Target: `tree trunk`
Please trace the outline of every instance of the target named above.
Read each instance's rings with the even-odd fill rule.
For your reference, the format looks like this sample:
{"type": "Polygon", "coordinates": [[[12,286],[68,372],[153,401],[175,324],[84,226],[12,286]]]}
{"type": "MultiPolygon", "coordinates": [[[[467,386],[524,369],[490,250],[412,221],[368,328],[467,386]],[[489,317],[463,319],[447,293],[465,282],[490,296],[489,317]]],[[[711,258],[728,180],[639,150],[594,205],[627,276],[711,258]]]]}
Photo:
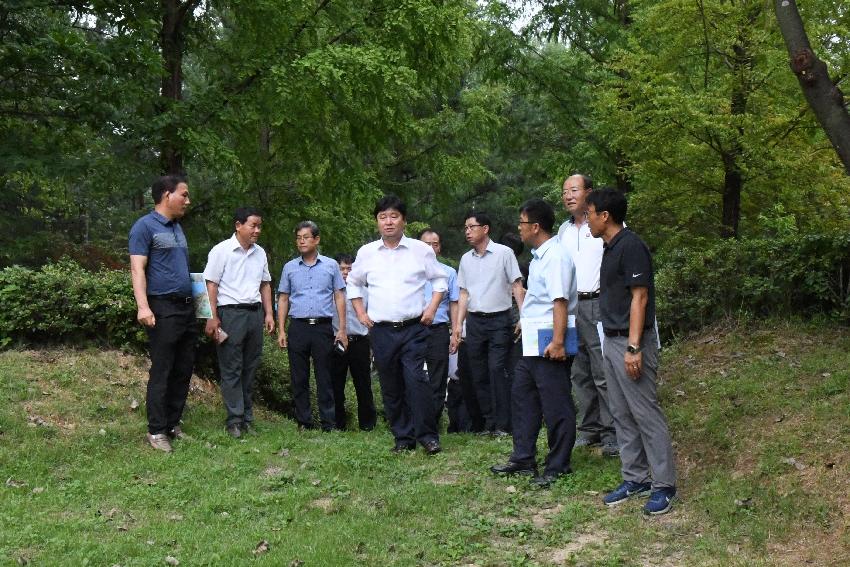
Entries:
{"type": "Polygon", "coordinates": [[[850,116],[845,105],[843,94],[829,77],[827,65],[814,54],[794,0],[775,0],[775,11],[780,30],[790,56],[790,65],[797,78],[807,101],[841,161],[848,175],[850,175],[850,116]]]}
{"type": "MultiPolygon", "coordinates": [[[[197,4],[197,0],[187,0],[182,3],[178,0],[160,0],[162,19],[162,26],[160,34],[160,45],[163,63],[159,111],[165,113],[172,111],[182,99],[182,88],[183,84],[182,63],[185,46],[185,31],[187,19],[197,4]]],[[[172,117],[163,129],[160,150],[161,170],[167,174],[183,174],[183,144],[180,138],[179,125],[176,117],[172,117]]]]}
{"type": "MultiPolygon", "coordinates": [[[[730,149],[721,154],[724,170],[724,182],[722,194],[722,208],[720,237],[725,238],[737,238],[739,234],[740,208],[744,180],[741,171],[739,161],[743,152],[741,141],[744,134],[743,127],[737,126],[737,137],[732,141],[730,149]]],[[[739,116],[746,113],[747,106],[750,89],[750,76],[752,63],[746,29],[739,33],[737,44],[733,46],[734,57],[732,61],[733,75],[733,84],[730,105],[731,116],[739,116]]]]}

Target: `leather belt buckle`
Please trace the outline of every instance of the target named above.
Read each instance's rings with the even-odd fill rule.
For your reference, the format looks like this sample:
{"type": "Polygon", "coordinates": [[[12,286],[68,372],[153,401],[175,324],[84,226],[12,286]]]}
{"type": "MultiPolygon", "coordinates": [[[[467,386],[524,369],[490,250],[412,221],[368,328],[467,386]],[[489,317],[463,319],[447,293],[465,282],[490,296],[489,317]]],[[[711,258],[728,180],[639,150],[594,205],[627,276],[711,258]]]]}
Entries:
{"type": "Polygon", "coordinates": [[[306,321],[309,325],[315,325],[319,323],[319,320],[316,318],[307,318],[306,321]]]}

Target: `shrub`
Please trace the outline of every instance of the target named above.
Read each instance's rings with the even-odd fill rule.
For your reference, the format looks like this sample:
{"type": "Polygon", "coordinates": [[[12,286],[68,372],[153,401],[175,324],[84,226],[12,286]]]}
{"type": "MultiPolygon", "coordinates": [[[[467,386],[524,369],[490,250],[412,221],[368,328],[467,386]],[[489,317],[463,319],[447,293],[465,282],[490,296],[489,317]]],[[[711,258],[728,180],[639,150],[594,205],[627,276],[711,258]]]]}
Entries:
{"type": "Polygon", "coordinates": [[[793,230],[771,237],[720,241],[697,248],[677,250],[659,257],[656,281],[659,326],[666,335],[696,330],[725,316],[746,312],[758,317],[791,314],[800,316],[825,315],[837,318],[847,318],[850,313],[850,235],[802,235],[793,230]]]}

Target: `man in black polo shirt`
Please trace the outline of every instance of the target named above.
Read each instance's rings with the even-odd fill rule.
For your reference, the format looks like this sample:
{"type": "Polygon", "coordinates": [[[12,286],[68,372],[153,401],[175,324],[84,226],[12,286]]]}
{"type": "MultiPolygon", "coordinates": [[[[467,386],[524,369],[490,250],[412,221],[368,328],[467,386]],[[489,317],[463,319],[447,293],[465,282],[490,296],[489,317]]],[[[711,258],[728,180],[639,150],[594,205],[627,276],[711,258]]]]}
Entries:
{"type": "Polygon", "coordinates": [[[669,512],[676,494],[675,462],[669,431],[657,398],[656,381],[658,362],[657,336],[654,329],[655,307],[654,275],[651,255],[647,246],[634,232],[624,226],[627,207],[625,196],[620,192],[607,188],[587,194],[588,221],[592,235],[604,239],[605,245],[600,274],[600,314],[605,336],[603,350],[610,405],[620,449],[623,484],[602,498],[606,505],[614,506],[636,496],[651,496],[643,509],[646,514],[655,515],[669,512]]]}
{"type": "Polygon", "coordinates": [[[147,388],[146,404],[148,420],[148,442],[153,448],[167,452],[172,452],[171,439],[184,437],[180,425],[193,369],[195,345],[199,334],[195,316],[189,267],[187,242],[178,220],[183,216],[190,202],[187,183],[183,177],[170,175],[161,177],[153,184],[151,192],[155,205],[154,210],[137,221],[129,233],[129,249],[133,290],[138,309],[137,320],[147,328],[151,363],[147,388]]]}

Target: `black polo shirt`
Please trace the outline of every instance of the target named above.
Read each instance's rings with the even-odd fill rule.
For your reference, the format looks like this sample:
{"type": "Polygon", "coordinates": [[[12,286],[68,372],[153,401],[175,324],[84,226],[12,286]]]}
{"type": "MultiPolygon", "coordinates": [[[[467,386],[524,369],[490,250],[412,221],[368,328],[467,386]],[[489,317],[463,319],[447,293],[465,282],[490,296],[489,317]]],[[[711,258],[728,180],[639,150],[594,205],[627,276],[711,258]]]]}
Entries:
{"type": "Polygon", "coordinates": [[[623,228],[615,237],[605,244],[600,273],[600,317],[604,330],[628,331],[629,327],[631,300],[631,286],[648,287],[648,296],[644,324],[644,329],[653,326],[655,318],[655,300],[654,275],[651,254],[643,240],[628,228],[623,228]]]}

